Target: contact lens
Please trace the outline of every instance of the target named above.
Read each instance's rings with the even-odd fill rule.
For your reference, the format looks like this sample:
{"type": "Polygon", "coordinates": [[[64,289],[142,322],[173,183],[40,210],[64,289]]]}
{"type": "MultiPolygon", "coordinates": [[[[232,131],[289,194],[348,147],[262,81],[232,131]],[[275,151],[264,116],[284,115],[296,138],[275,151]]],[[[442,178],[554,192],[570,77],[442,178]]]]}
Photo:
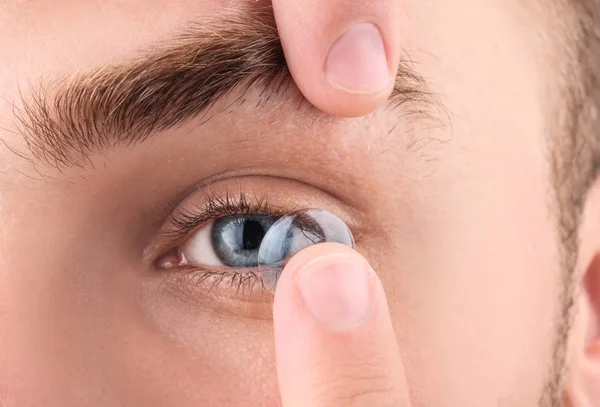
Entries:
{"type": "Polygon", "coordinates": [[[354,238],[348,226],[339,218],[328,211],[317,209],[308,209],[294,212],[280,218],[270,227],[264,236],[259,248],[258,257],[259,272],[264,288],[274,292],[280,275],[285,265],[290,258],[301,250],[312,245],[327,242],[341,243],[354,249],[354,238]]]}

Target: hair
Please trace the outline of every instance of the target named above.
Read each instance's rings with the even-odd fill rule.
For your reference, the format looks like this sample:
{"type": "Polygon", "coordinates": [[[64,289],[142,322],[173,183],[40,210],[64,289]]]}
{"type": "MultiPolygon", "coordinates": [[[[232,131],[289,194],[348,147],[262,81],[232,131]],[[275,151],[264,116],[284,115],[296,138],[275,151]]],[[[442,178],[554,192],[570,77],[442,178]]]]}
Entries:
{"type": "Polygon", "coordinates": [[[552,41],[558,45],[555,72],[559,80],[555,81],[557,88],[551,93],[559,93],[561,103],[554,102],[552,117],[556,120],[551,127],[550,158],[554,195],[553,203],[558,224],[557,232],[561,251],[563,290],[561,299],[559,324],[555,341],[553,361],[547,384],[540,401],[541,406],[562,406],[562,390],[567,358],[567,345],[573,318],[576,287],[574,275],[576,269],[580,242],[579,228],[582,220],[584,205],[590,188],[594,183],[600,168],[600,0],[555,0],[550,27],[552,41]]]}
{"type": "MultiPolygon", "coordinates": [[[[569,243],[567,249],[574,255],[578,246],[577,233],[587,192],[597,176],[600,165],[600,5],[598,0],[560,0],[569,2],[575,13],[567,14],[567,26],[558,32],[567,37],[561,41],[563,51],[559,57],[562,61],[558,74],[563,77],[559,83],[565,84],[560,91],[563,95],[564,103],[560,104],[556,113],[555,134],[551,141],[552,148],[551,161],[559,211],[561,240],[565,243],[569,243]]],[[[573,268],[575,259],[571,257],[569,265],[573,268]]]]}

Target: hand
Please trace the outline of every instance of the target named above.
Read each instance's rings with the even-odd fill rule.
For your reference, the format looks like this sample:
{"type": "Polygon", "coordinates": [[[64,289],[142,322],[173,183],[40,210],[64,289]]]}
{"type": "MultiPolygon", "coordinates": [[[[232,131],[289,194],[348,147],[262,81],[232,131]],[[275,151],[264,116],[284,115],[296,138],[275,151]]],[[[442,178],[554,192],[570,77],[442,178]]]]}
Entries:
{"type": "Polygon", "coordinates": [[[402,360],[394,334],[384,292],[378,278],[364,258],[350,248],[339,244],[327,243],[307,248],[291,259],[280,278],[275,295],[274,314],[277,371],[283,407],[410,407],[402,360]]]}
{"type": "Polygon", "coordinates": [[[399,15],[401,2],[389,0],[273,0],[273,8],[278,29],[288,66],[295,82],[303,94],[314,106],[331,115],[352,117],[368,114],[383,105],[391,93],[398,67],[400,30],[399,15]]]}

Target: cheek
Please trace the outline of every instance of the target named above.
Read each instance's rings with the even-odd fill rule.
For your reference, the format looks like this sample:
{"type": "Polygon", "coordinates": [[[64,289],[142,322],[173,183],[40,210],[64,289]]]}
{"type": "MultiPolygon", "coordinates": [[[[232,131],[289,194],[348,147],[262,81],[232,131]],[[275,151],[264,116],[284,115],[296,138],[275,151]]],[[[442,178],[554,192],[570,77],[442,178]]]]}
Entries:
{"type": "Polygon", "coordinates": [[[10,407],[43,404],[45,399],[65,405],[236,405],[242,406],[277,405],[277,398],[271,323],[219,313],[196,302],[181,299],[159,283],[155,283],[131,256],[142,251],[124,242],[119,233],[112,233],[107,218],[115,225],[135,223],[128,219],[115,219],[116,210],[110,204],[88,196],[81,198],[97,202],[71,200],[69,204],[81,209],[76,211],[66,203],[58,205],[59,199],[51,199],[49,191],[40,191],[39,197],[27,190],[30,204],[28,211],[17,210],[21,197],[16,193],[12,213],[3,219],[13,219],[13,224],[6,231],[12,237],[0,246],[0,360],[0,401],[10,407]],[[44,228],[36,227],[43,218],[44,228]]]}
{"type": "Polygon", "coordinates": [[[415,322],[418,334],[411,338],[416,354],[421,356],[422,379],[438,388],[427,393],[432,397],[446,392],[451,388],[457,395],[456,405],[477,399],[484,400],[491,395],[518,395],[527,399],[537,397],[541,391],[546,372],[550,365],[558,311],[557,307],[560,296],[558,260],[554,247],[554,232],[547,222],[536,221],[536,217],[507,211],[508,203],[496,206],[493,198],[485,204],[486,198],[478,195],[479,208],[467,204],[433,226],[422,248],[429,248],[428,252],[419,251],[420,257],[412,271],[417,273],[406,292],[408,304],[403,305],[403,310],[414,310],[418,316],[415,322]]]}
{"type": "MultiPolygon", "coordinates": [[[[423,63],[431,77],[443,79],[446,106],[453,118],[450,128],[432,131],[433,138],[448,142],[433,143],[422,149],[400,174],[380,173],[389,180],[388,191],[394,191],[394,185],[408,184],[407,192],[390,192],[384,213],[398,213],[398,206],[410,216],[393,221],[402,226],[394,230],[386,244],[393,248],[393,261],[381,260],[380,268],[390,300],[396,329],[407,364],[409,380],[419,405],[437,406],[448,405],[477,406],[498,404],[498,400],[522,400],[507,405],[537,405],[550,367],[560,304],[562,278],[555,220],[548,206],[552,203],[549,170],[545,155],[547,139],[546,119],[540,110],[536,69],[524,55],[524,46],[512,43],[514,32],[489,32],[489,27],[509,27],[495,15],[489,15],[488,1],[479,6],[466,2],[481,12],[481,19],[488,27],[450,27],[446,24],[431,25],[451,30],[419,45],[454,68],[451,72],[434,60],[423,63]],[[496,71],[500,75],[494,80],[489,79],[496,71]],[[496,45],[490,48],[483,40],[496,45]],[[433,159],[424,161],[425,154],[433,159]],[[482,33],[474,38],[472,32],[482,33]]],[[[453,10],[441,8],[428,17],[447,21],[453,10]]]]}
{"type": "Polygon", "coordinates": [[[490,145],[489,150],[470,155],[462,153],[461,160],[469,160],[469,167],[450,161],[440,161],[426,184],[421,183],[410,197],[411,216],[400,221],[401,227],[395,230],[386,244],[394,248],[393,254],[380,261],[379,268],[388,295],[397,334],[406,359],[410,384],[422,405],[495,405],[498,398],[514,397],[530,401],[529,405],[536,405],[552,360],[552,347],[556,332],[562,281],[555,224],[548,208],[547,180],[543,176],[541,159],[518,151],[510,153],[512,146],[490,145]],[[496,156],[512,157],[509,164],[496,156]]]}
{"type": "MultiPolygon", "coordinates": [[[[138,391],[132,391],[130,386],[123,387],[123,392],[129,392],[138,404],[142,388],[148,395],[148,381],[156,383],[152,391],[154,400],[159,395],[166,400],[176,394],[180,405],[258,406],[279,406],[274,358],[271,320],[255,320],[229,313],[216,312],[200,303],[180,299],[153,283],[145,284],[141,298],[141,315],[136,316],[137,321],[144,320],[145,328],[136,330],[136,335],[142,338],[146,345],[140,348],[135,340],[125,344],[129,368],[121,373],[124,380],[136,380],[138,391]],[[148,366],[141,375],[137,368],[141,363],[148,366]],[[165,383],[164,377],[176,378],[177,382],[165,383]]],[[[121,329],[127,330],[126,323],[121,329]]]]}

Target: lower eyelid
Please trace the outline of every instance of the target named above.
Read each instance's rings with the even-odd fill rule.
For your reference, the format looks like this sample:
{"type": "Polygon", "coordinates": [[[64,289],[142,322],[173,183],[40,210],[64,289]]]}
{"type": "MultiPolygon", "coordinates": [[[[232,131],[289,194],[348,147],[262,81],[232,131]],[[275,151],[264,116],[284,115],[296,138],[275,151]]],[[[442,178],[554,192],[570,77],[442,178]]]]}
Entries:
{"type": "Polygon", "coordinates": [[[163,270],[157,273],[153,273],[153,282],[148,285],[149,289],[157,295],[164,296],[164,301],[173,301],[173,305],[177,307],[183,307],[193,313],[216,313],[234,317],[268,321],[272,319],[272,310],[273,294],[267,290],[263,288],[259,278],[248,270],[244,270],[241,276],[236,275],[232,269],[183,267],[172,270],[163,270]]]}
{"type": "Polygon", "coordinates": [[[179,279],[183,278],[180,282],[184,285],[186,290],[192,290],[201,294],[209,294],[224,297],[231,301],[234,297],[241,300],[264,299],[264,295],[270,293],[263,286],[261,277],[258,270],[246,269],[236,269],[228,268],[211,270],[206,268],[182,268],[179,273],[179,279]]]}

